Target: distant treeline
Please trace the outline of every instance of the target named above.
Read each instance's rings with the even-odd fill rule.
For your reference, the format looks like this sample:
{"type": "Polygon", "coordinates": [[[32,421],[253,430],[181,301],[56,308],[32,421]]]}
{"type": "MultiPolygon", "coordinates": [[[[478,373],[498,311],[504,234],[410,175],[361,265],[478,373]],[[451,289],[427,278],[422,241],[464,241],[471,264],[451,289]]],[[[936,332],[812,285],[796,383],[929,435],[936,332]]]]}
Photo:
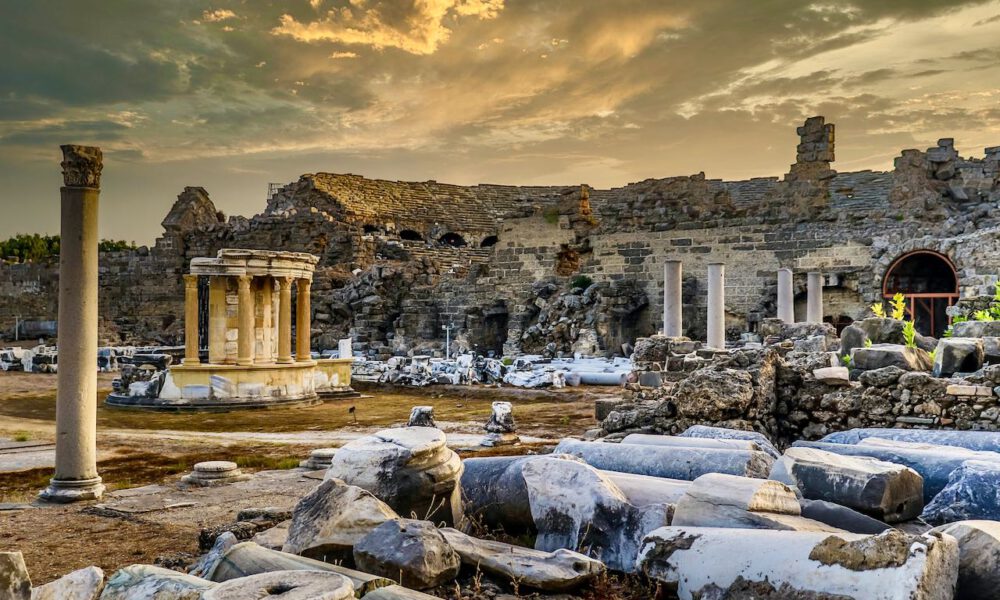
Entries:
{"type": "MultiPolygon", "coordinates": [[[[60,251],[60,235],[43,236],[38,234],[18,234],[13,237],[0,242],[0,259],[12,262],[36,262],[48,260],[57,257],[60,251]]],[[[136,248],[135,242],[128,242],[120,240],[100,240],[99,245],[99,252],[128,250],[136,248]]]]}

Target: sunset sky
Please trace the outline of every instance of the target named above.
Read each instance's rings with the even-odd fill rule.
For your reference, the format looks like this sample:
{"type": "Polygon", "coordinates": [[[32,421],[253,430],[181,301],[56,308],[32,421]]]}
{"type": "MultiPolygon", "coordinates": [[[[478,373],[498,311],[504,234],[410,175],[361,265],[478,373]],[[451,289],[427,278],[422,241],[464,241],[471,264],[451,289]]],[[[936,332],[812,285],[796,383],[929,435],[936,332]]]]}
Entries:
{"type": "Polygon", "coordinates": [[[794,0],[399,0],[194,1],[190,0],[0,0],[0,238],[19,232],[57,232],[60,143],[94,144],[104,148],[101,236],[150,243],[160,232],[159,223],[184,185],[204,186],[225,214],[253,215],[264,209],[268,182],[288,182],[309,171],[351,172],[375,178],[461,183],[588,184],[602,189],[648,178],[705,172],[708,177],[730,179],[783,174],[795,157],[795,126],[808,116],[822,114],[837,125],[836,170],[888,169],[902,148],[926,148],[942,137],[954,137],[962,155],[982,157],[983,147],[1000,145],[1000,1],[882,0],[807,3],[794,0]]]}

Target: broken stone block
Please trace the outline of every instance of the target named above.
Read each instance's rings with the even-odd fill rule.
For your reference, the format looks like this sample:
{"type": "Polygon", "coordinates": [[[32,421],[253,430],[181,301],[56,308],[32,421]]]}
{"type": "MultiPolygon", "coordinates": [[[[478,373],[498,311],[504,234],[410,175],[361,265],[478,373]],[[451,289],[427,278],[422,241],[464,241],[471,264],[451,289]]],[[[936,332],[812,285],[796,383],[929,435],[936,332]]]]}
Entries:
{"type": "Polygon", "coordinates": [[[235,534],[229,531],[225,531],[216,537],[215,541],[211,549],[204,555],[188,570],[188,574],[197,577],[206,578],[212,571],[225,554],[234,546],[240,542],[235,534]]]}
{"type": "Polygon", "coordinates": [[[950,376],[956,373],[969,373],[979,370],[983,365],[985,353],[982,339],[950,337],[952,338],[942,338],[939,342],[935,352],[932,374],[936,377],[950,376]]]}
{"type": "Polygon", "coordinates": [[[828,434],[819,441],[840,444],[858,444],[862,439],[874,438],[950,446],[976,451],[1000,452],[1000,432],[931,430],[886,428],[860,428],[828,434]]]}
{"type": "Polygon", "coordinates": [[[768,454],[775,458],[779,457],[781,453],[777,450],[766,436],[756,431],[749,431],[702,425],[692,425],[679,435],[682,437],[703,438],[718,439],[736,439],[753,441],[759,446],[768,454]]]}
{"type": "Polygon", "coordinates": [[[244,600],[249,599],[272,600],[346,600],[355,598],[354,587],[346,577],[335,573],[312,571],[293,570],[263,573],[224,582],[205,592],[202,596],[202,600],[244,600]]]}
{"type": "Polygon", "coordinates": [[[892,523],[909,520],[919,515],[923,508],[923,480],[918,473],[907,467],[866,457],[844,456],[818,449],[793,447],[788,449],[775,463],[769,478],[782,482],[799,490],[805,498],[828,501],[857,510],[888,523],[892,523]]]}
{"type": "Polygon", "coordinates": [[[336,454],[337,448],[319,448],[311,451],[308,459],[300,463],[300,467],[316,470],[324,470],[330,467],[333,456],[336,454]]]}
{"type": "Polygon", "coordinates": [[[434,406],[414,406],[411,411],[407,425],[407,427],[436,427],[434,420],[434,406]]]}
{"type": "Polygon", "coordinates": [[[893,528],[885,523],[846,507],[830,502],[819,500],[811,500],[800,497],[799,502],[803,517],[820,522],[843,531],[859,534],[876,534],[893,528]]]}
{"type": "Polygon", "coordinates": [[[862,372],[858,379],[862,385],[871,387],[884,388],[895,386],[902,376],[908,372],[896,366],[889,366],[862,372]]]}
{"type": "Polygon", "coordinates": [[[952,597],[958,574],[959,554],[956,541],[949,536],[932,535],[912,536],[893,530],[874,536],[812,532],[728,529],[671,526],[652,532],[645,540],[638,561],[640,571],[674,590],[680,598],[818,598],[844,600],[946,600],[952,597]]]}
{"type": "Polygon", "coordinates": [[[838,531],[821,523],[802,518],[798,499],[790,488],[777,481],[747,478],[713,473],[701,476],[696,480],[676,504],[671,525],[683,526],[718,527],[737,529],[750,528],[784,529],[822,531],[838,531]]]}
{"type": "Polygon", "coordinates": [[[852,445],[799,441],[794,443],[793,447],[814,448],[842,455],[868,457],[905,466],[917,472],[923,478],[925,506],[948,484],[950,474],[968,460],[983,460],[1000,465],[1000,454],[989,452],[977,452],[959,448],[922,449],[909,447],[893,447],[864,444],[852,445]]]}
{"type": "Polygon", "coordinates": [[[215,585],[210,581],[152,565],[137,564],[118,569],[107,581],[100,600],[143,600],[158,599],[181,600],[200,600],[203,593],[215,585]]]}
{"type": "Polygon", "coordinates": [[[564,591],[573,589],[601,575],[605,570],[603,563],[574,551],[560,548],[552,552],[543,552],[496,541],[476,539],[450,527],[439,530],[466,565],[500,576],[503,581],[517,581],[519,585],[546,591],[564,591]]]}
{"type": "Polygon", "coordinates": [[[362,571],[398,580],[401,585],[422,590],[439,586],[455,578],[458,574],[461,562],[459,556],[432,522],[407,519],[397,519],[384,522],[354,546],[354,561],[362,571]]]}
{"type": "Polygon", "coordinates": [[[325,476],[326,480],[336,478],[369,491],[402,516],[414,516],[452,524],[461,519],[462,509],[460,480],[463,463],[456,453],[447,447],[445,434],[438,429],[426,427],[408,427],[384,430],[350,442],[338,449],[325,476]]]}
{"type": "Polygon", "coordinates": [[[951,472],[948,482],[926,507],[921,516],[927,523],[940,524],[954,521],[982,519],[1000,520],[1000,463],[975,460],[968,460],[951,472]]]}
{"type": "Polygon", "coordinates": [[[375,589],[392,584],[393,580],[300,556],[265,548],[253,542],[243,542],[229,549],[205,578],[211,581],[219,583],[262,573],[293,570],[318,571],[337,573],[349,579],[357,592],[363,595],[375,589]]]}
{"type": "Polygon", "coordinates": [[[952,337],[965,338],[1000,337],[1000,321],[982,321],[970,320],[953,324],[952,333],[952,337]]]}
{"type": "Polygon", "coordinates": [[[970,520],[953,523],[936,528],[933,531],[952,536],[957,540],[959,549],[959,563],[958,584],[955,600],[976,600],[995,596],[1000,587],[1000,522],[988,520],[970,520]]]}
{"type": "Polygon", "coordinates": [[[846,367],[825,367],[813,370],[812,375],[818,382],[833,386],[850,386],[849,371],[846,367]]]}
{"type": "Polygon", "coordinates": [[[21,552],[0,552],[0,597],[15,600],[30,600],[32,584],[21,552]]]}
{"type": "Polygon", "coordinates": [[[31,589],[31,600],[98,600],[104,587],[105,577],[103,570],[95,566],[91,566],[74,571],[52,582],[31,589]]]}
{"type": "Polygon", "coordinates": [[[516,427],[512,413],[512,404],[508,402],[498,401],[491,404],[491,415],[484,427],[487,433],[480,445],[491,447],[514,444],[520,441],[516,433],[516,427]]]}
{"type": "Polygon", "coordinates": [[[631,573],[635,568],[635,559],[642,539],[650,531],[668,524],[670,520],[670,508],[664,504],[654,504],[638,507],[629,503],[622,492],[609,478],[590,466],[571,460],[557,458],[539,457],[523,464],[522,471],[528,493],[531,513],[537,533],[534,549],[553,553],[559,549],[589,549],[589,554],[613,569],[631,573]]]}
{"type": "Polygon", "coordinates": [[[437,597],[397,585],[391,585],[377,589],[364,595],[365,600],[437,600],[437,597]]]}
{"type": "Polygon", "coordinates": [[[897,344],[874,344],[868,347],[861,347],[853,349],[851,364],[853,368],[864,370],[871,370],[894,366],[907,371],[930,371],[933,365],[928,353],[920,348],[909,347],[897,344]]]}
{"type": "Polygon", "coordinates": [[[386,504],[364,489],[346,484],[337,479],[328,479],[314,489],[297,503],[294,509],[287,539],[281,551],[326,560],[350,560],[354,545],[385,521],[398,518],[397,514],[386,504]]]}
{"type": "Polygon", "coordinates": [[[698,438],[662,435],[638,434],[630,434],[621,440],[621,444],[627,444],[650,446],[695,448],[729,449],[751,451],[762,451],[761,447],[751,440],[725,439],[698,438]]]}
{"type": "Polygon", "coordinates": [[[253,536],[252,541],[266,548],[274,550],[281,550],[286,542],[291,524],[290,519],[280,523],[253,536]]]}
{"type": "Polygon", "coordinates": [[[749,477],[766,478],[774,460],[764,452],[724,449],[625,445],[597,442],[585,442],[564,438],[553,452],[576,456],[598,469],[692,481],[703,474],[716,472],[749,477]]]}

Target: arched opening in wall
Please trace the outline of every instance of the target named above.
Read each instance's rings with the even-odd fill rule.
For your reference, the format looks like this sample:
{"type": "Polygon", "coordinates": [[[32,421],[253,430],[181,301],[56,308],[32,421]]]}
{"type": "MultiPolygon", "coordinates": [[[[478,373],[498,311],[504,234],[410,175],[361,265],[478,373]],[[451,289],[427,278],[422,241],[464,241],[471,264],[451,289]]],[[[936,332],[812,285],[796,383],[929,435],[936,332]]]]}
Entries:
{"type": "Polygon", "coordinates": [[[959,283],[955,267],[945,255],[929,250],[917,250],[904,255],[896,259],[887,270],[883,282],[883,297],[888,299],[901,292],[907,299],[907,316],[914,320],[915,327],[921,334],[940,337],[948,327],[950,319],[945,310],[959,299],[959,283]]]}
{"type": "Polygon", "coordinates": [[[424,239],[422,235],[418,232],[414,230],[409,229],[405,229],[401,231],[399,235],[402,240],[411,241],[423,241],[424,239]]]}
{"type": "Polygon", "coordinates": [[[363,225],[363,234],[372,234],[376,233],[380,230],[377,226],[369,224],[363,225]]]}
{"type": "Polygon", "coordinates": [[[467,244],[464,238],[460,235],[453,232],[449,232],[440,237],[438,241],[442,244],[457,248],[460,247],[465,247],[467,244]]]}
{"type": "Polygon", "coordinates": [[[492,235],[483,239],[480,244],[480,247],[483,248],[491,247],[497,244],[499,240],[498,236],[492,235]]]}

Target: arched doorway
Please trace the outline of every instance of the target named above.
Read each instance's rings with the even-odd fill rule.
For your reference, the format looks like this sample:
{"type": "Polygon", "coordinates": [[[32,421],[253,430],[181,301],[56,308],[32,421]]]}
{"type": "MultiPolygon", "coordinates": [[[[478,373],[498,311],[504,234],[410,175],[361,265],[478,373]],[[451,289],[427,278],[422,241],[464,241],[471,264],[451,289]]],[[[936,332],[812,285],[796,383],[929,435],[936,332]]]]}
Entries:
{"type": "Polygon", "coordinates": [[[453,232],[449,232],[440,237],[439,242],[445,245],[457,248],[460,247],[464,247],[467,245],[465,239],[460,235],[453,232]]]}
{"type": "Polygon", "coordinates": [[[945,255],[929,250],[917,250],[899,257],[889,266],[883,281],[883,298],[890,298],[897,293],[906,295],[908,316],[914,320],[916,329],[922,334],[940,338],[949,325],[949,319],[945,308],[954,304],[959,299],[959,289],[957,273],[952,263],[945,255]]]}

